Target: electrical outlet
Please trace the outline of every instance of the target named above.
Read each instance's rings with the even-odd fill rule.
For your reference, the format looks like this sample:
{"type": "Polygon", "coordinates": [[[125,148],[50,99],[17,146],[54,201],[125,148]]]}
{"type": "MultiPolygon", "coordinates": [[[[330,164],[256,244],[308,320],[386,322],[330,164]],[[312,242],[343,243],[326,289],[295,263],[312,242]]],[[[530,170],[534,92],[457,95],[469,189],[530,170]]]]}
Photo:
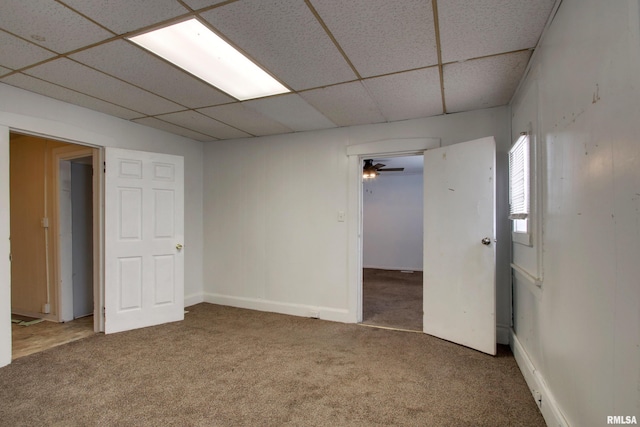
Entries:
{"type": "Polygon", "coordinates": [[[346,216],[345,211],[338,211],[337,218],[338,222],[345,222],[346,218],[346,216]]]}

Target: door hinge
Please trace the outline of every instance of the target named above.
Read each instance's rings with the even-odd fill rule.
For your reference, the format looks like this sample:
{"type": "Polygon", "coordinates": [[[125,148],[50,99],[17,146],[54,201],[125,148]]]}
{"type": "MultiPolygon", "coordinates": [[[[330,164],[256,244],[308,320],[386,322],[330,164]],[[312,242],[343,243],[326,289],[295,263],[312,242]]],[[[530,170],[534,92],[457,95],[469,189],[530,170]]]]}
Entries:
{"type": "Polygon", "coordinates": [[[103,162],[103,173],[106,173],[106,162],[107,161],[103,162]]]}

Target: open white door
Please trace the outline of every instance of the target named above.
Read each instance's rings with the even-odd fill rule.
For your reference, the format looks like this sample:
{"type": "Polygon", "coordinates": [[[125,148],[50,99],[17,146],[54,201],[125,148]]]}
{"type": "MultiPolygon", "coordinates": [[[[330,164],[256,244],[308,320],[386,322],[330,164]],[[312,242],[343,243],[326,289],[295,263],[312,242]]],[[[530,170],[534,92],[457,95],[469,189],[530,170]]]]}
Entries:
{"type": "Polygon", "coordinates": [[[423,325],[425,333],[490,354],[496,355],[495,281],[495,143],[492,137],[425,151],[424,156],[424,303],[423,325]]]}
{"type": "Polygon", "coordinates": [[[105,334],[181,320],[184,318],[184,257],[182,246],[184,235],[184,182],[183,158],[179,156],[111,148],[106,148],[105,187],[105,334]]]}

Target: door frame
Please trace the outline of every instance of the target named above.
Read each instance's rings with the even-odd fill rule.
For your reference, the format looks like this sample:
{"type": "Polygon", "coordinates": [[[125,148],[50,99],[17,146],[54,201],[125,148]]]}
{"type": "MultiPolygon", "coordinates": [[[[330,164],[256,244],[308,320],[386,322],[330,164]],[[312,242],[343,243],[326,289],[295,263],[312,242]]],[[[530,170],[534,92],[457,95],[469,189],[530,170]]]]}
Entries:
{"type": "Polygon", "coordinates": [[[100,167],[100,149],[91,146],[74,143],[74,146],[60,147],[52,150],[52,154],[54,177],[54,191],[53,210],[55,221],[53,221],[53,244],[56,249],[55,255],[56,279],[58,296],[57,301],[57,317],[59,322],[65,321],[64,315],[66,306],[66,289],[64,279],[67,275],[72,259],[62,248],[69,244],[68,239],[60,235],[62,217],[60,174],[60,162],[86,157],[91,157],[93,170],[92,183],[92,199],[93,219],[92,223],[93,239],[93,299],[94,331],[99,332],[104,330],[103,309],[103,293],[100,286],[100,261],[103,255],[100,244],[101,226],[100,219],[102,215],[101,204],[100,167]]]}
{"type": "Polygon", "coordinates": [[[61,321],[62,312],[61,308],[62,290],[60,261],[59,257],[60,251],[60,244],[58,236],[59,226],[59,162],[66,154],[72,156],[68,159],[88,156],[87,153],[91,153],[94,171],[93,184],[93,207],[94,211],[93,228],[93,246],[94,252],[93,256],[94,298],[94,332],[104,332],[104,291],[105,287],[104,278],[104,169],[99,166],[104,164],[104,147],[81,140],[77,140],[64,137],[9,127],[9,134],[16,133],[71,144],[75,147],[62,147],[53,149],[51,158],[56,179],[53,184],[55,196],[52,205],[52,228],[53,232],[52,245],[56,248],[54,262],[56,282],[55,287],[57,294],[57,320],[61,321]]]}
{"type": "Polygon", "coordinates": [[[363,294],[362,290],[363,244],[362,238],[363,226],[363,197],[362,174],[362,159],[373,157],[393,157],[415,155],[423,155],[426,150],[441,147],[441,138],[422,137],[418,138],[387,139],[347,146],[348,166],[348,287],[348,303],[349,321],[356,323],[361,323],[363,319],[363,294]]]}

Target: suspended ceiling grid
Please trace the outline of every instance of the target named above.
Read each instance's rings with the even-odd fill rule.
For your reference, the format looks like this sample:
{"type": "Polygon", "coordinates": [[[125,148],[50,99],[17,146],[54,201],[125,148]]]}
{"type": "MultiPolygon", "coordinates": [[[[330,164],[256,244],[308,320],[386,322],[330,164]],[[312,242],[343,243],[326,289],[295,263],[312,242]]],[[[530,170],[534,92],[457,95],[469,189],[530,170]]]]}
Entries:
{"type": "Polygon", "coordinates": [[[214,141],[410,119],[505,105],[511,99],[551,13],[556,0],[223,0],[3,0],[0,4],[0,82],[91,109],[201,141],[214,141]],[[241,102],[129,42],[125,37],[194,17],[225,38],[287,86],[292,93],[241,102]]]}

